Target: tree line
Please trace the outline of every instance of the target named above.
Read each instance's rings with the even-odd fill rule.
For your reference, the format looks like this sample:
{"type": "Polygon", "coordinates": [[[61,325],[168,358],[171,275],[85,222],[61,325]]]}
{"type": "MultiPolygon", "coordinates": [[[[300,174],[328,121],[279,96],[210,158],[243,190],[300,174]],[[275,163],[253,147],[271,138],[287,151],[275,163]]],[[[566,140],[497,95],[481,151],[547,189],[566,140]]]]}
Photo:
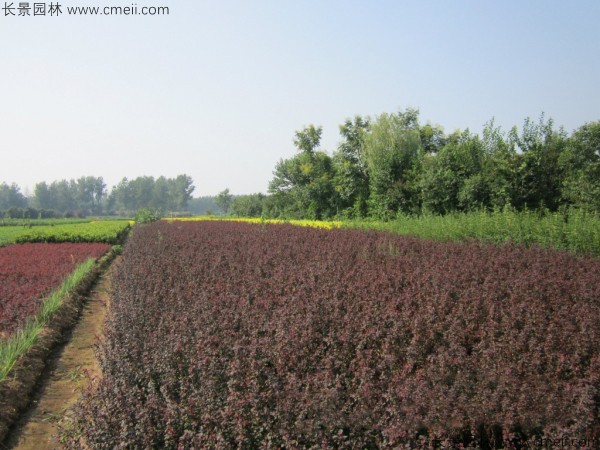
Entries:
{"type": "Polygon", "coordinates": [[[0,216],[15,218],[38,218],[71,217],[93,215],[130,215],[141,208],[150,208],[163,211],[183,211],[187,209],[194,187],[192,178],[184,174],[173,178],[144,176],[129,180],[124,177],[109,193],[102,177],[87,176],[76,179],[55,181],[51,183],[41,182],[36,184],[33,195],[29,198],[24,195],[17,184],[8,185],[5,181],[0,186],[0,216]]]}
{"type": "Polygon", "coordinates": [[[385,113],[372,118],[359,116],[346,120],[340,127],[341,142],[331,156],[319,147],[323,128],[310,125],[296,132],[294,139],[297,154],[276,164],[269,186],[269,195],[257,194],[233,197],[228,190],[220,193],[222,209],[234,215],[321,219],[338,218],[367,218],[389,219],[401,214],[443,214],[478,210],[529,209],[556,211],[576,208],[600,213],[600,121],[586,123],[570,134],[542,114],[538,120],[526,119],[520,132],[516,126],[506,133],[492,121],[486,124],[481,135],[465,130],[446,134],[440,126],[420,123],[418,110],[410,108],[396,113],[385,113]]]}
{"type": "Polygon", "coordinates": [[[0,183],[0,215],[15,217],[48,217],[67,215],[130,214],[145,207],[162,211],[191,211],[195,213],[224,213],[238,216],[290,218],[331,219],[374,218],[386,220],[400,215],[439,214],[487,210],[520,210],[567,211],[572,208],[596,213],[600,212],[600,121],[585,123],[570,134],[542,114],[538,120],[526,119],[521,129],[514,127],[506,132],[489,120],[481,134],[458,130],[447,135],[441,126],[421,123],[419,110],[410,108],[394,113],[384,113],[373,117],[354,116],[339,126],[341,141],[332,155],[320,148],[322,127],[310,125],[295,132],[293,141],[297,151],[294,157],[277,161],[267,193],[234,196],[226,189],[214,197],[192,199],[193,179],[185,174],[173,178],[144,176],[129,180],[124,177],[109,193],[102,177],[89,177],[36,184],[33,195],[28,199],[16,184],[0,183]]]}

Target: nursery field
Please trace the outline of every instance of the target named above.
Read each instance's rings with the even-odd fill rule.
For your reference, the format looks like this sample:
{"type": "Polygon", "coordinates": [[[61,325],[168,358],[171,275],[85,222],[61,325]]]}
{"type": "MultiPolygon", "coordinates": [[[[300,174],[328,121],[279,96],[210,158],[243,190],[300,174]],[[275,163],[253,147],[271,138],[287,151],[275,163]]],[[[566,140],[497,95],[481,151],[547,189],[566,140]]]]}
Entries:
{"type": "Polygon", "coordinates": [[[340,229],[325,230],[281,224],[253,224],[228,221],[162,221],[137,227],[125,246],[122,262],[113,279],[111,306],[99,355],[103,378],[82,397],[62,438],[66,446],[96,448],[389,448],[431,446],[432,442],[488,448],[515,448],[520,442],[565,436],[587,440],[599,435],[600,341],[600,259],[511,244],[496,246],[475,243],[434,242],[380,232],[340,229]]]}
{"type": "Polygon", "coordinates": [[[565,250],[578,254],[585,254],[600,257],[600,218],[597,214],[574,210],[567,213],[555,212],[507,211],[484,211],[438,215],[399,215],[390,221],[379,221],[370,219],[329,221],[230,217],[199,216],[187,218],[165,219],[171,221],[194,221],[223,220],[259,224],[280,224],[287,223],[295,225],[329,229],[336,228],[344,228],[385,231],[396,234],[442,241],[477,241],[496,244],[511,243],[565,250]]]}
{"type": "MultiPolygon", "coordinates": [[[[52,352],[65,338],[69,329],[77,320],[80,309],[96,277],[118,250],[107,243],[26,243],[0,246],[0,442],[3,446],[10,429],[18,421],[20,414],[25,412],[38,386],[43,386],[45,381],[44,368],[51,363],[52,352]]],[[[47,448],[46,444],[39,444],[34,448],[47,448]]]]}
{"type": "Polygon", "coordinates": [[[30,317],[38,310],[44,297],[59,286],[65,277],[69,274],[80,264],[88,258],[98,258],[108,251],[110,245],[97,243],[69,244],[52,244],[39,243],[0,247],[0,338],[8,336],[19,328],[30,317]]]}
{"type": "Polygon", "coordinates": [[[0,227],[0,246],[15,243],[38,242],[100,242],[112,244],[118,243],[127,232],[131,225],[129,221],[119,220],[105,221],[79,222],[63,224],[63,223],[46,225],[28,226],[6,226],[0,227]]]}

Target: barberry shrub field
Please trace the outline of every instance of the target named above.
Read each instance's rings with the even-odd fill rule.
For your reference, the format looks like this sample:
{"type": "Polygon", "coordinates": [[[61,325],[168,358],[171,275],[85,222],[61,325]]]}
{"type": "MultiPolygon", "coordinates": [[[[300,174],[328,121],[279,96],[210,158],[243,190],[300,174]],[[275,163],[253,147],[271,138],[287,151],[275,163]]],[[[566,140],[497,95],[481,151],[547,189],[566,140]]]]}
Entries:
{"type": "Polygon", "coordinates": [[[35,243],[0,247],[0,338],[9,336],[18,329],[32,316],[37,312],[45,296],[58,287],[66,276],[70,274],[76,267],[88,258],[98,258],[110,249],[110,245],[98,243],[59,244],[35,243]]]}
{"type": "Polygon", "coordinates": [[[99,354],[104,378],[86,392],[76,407],[73,423],[63,431],[66,444],[96,448],[385,448],[428,446],[434,441],[482,447],[517,447],[519,442],[565,435],[582,439],[600,435],[600,260],[562,252],[517,246],[433,242],[372,231],[303,228],[286,225],[258,225],[230,222],[158,222],[137,228],[125,246],[124,259],[113,282],[113,296],[105,336],[99,354]]]}

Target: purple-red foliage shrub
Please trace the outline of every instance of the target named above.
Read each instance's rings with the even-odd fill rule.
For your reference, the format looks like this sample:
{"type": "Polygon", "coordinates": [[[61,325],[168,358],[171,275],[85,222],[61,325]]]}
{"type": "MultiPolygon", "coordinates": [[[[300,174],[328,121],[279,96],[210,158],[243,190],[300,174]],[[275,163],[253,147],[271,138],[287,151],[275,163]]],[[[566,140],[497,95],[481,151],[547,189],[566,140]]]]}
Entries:
{"type": "Polygon", "coordinates": [[[98,258],[110,249],[110,245],[95,243],[79,243],[75,244],[65,243],[58,244],[36,243],[0,247],[0,337],[6,337],[25,323],[27,319],[37,311],[44,296],[59,287],[64,278],[80,264],[89,257],[98,258]]]}
{"type": "Polygon", "coordinates": [[[481,447],[517,447],[520,441],[567,435],[582,438],[599,436],[600,338],[600,260],[535,248],[432,242],[375,232],[309,229],[285,225],[256,225],[226,222],[160,223],[137,228],[126,244],[123,262],[116,276],[105,340],[99,348],[103,378],[95,389],[89,391],[77,407],[77,422],[69,435],[74,446],[79,432],[91,448],[387,448],[431,446],[434,441],[481,447]]]}

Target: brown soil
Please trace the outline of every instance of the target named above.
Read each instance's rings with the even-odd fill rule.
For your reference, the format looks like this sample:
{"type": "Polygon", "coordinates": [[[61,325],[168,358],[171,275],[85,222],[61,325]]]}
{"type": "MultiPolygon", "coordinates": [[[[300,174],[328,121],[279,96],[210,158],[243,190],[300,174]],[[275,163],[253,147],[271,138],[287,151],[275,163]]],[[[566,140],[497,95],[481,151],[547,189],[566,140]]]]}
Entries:
{"type": "Polygon", "coordinates": [[[79,321],[73,329],[67,343],[56,351],[51,357],[43,374],[40,386],[33,398],[31,405],[13,429],[2,448],[31,449],[36,450],[58,448],[60,444],[56,437],[59,423],[64,417],[68,408],[76,402],[82,391],[90,381],[100,376],[100,369],[94,351],[94,346],[101,335],[109,297],[110,277],[117,264],[113,264],[111,268],[102,275],[92,291],[83,308],[79,321]]]}

